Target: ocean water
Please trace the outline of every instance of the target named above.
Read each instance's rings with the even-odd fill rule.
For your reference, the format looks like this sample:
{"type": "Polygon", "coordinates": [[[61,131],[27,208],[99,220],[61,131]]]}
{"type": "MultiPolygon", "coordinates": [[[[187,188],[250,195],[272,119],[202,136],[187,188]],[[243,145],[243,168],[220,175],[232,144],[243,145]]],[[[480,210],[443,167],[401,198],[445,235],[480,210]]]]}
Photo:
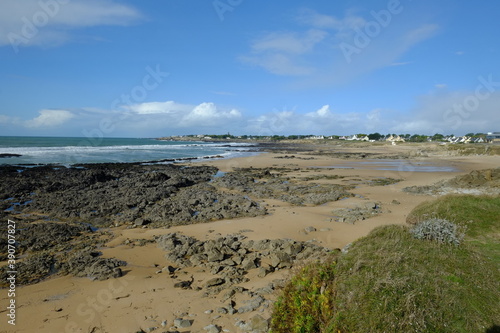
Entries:
{"type": "Polygon", "coordinates": [[[166,160],[177,160],[189,158],[194,158],[202,160],[208,157],[222,156],[228,158],[255,154],[255,145],[248,143],[219,143],[167,141],[163,141],[147,138],[86,138],[54,137],[0,137],[0,154],[18,154],[23,156],[15,157],[0,158],[0,164],[56,164],[69,165],[83,163],[128,162],[144,162],[166,160]]]}

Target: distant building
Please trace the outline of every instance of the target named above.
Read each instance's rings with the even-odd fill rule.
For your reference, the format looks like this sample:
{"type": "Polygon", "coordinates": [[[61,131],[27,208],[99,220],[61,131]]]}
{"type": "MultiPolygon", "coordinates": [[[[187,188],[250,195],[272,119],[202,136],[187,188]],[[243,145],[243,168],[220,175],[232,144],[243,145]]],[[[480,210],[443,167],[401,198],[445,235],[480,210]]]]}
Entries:
{"type": "Polygon", "coordinates": [[[499,143],[500,143],[500,132],[489,132],[487,136],[486,135],[486,139],[488,142],[499,143]]]}
{"type": "Polygon", "coordinates": [[[405,142],[405,139],[400,137],[399,135],[394,136],[392,135],[388,136],[390,137],[386,137],[385,141],[396,142],[405,142]]]}

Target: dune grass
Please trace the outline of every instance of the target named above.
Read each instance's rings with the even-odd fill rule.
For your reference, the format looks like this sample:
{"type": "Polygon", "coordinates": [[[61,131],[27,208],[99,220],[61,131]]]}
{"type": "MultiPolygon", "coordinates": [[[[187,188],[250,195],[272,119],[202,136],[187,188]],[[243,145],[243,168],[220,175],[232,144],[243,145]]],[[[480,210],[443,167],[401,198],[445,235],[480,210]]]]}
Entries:
{"type": "Polygon", "coordinates": [[[465,240],[489,257],[500,266],[500,197],[483,195],[482,196],[466,195],[448,195],[432,201],[425,202],[416,207],[407,217],[407,223],[414,224],[429,218],[439,218],[449,220],[466,229],[466,236],[465,240]]]}
{"type": "Polygon", "coordinates": [[[436,217],[449,219],[460,225],[468,225],[464,241],[457,245],[417,239],[409,232],[410,226],[386,226],[377,228],[367,236],[353,243],[348,252],[327,260],[321,264],[315,263],[305,267],[288,283],[275,306],[272,321],[272,332],[289,333],[324,332],[333,333],[362,332],[410,332],[475,333],[498,332],[500,323],[500,273],[498,260],[492,253],[489,247],[496,248],[495,240],[498,235],[500,207],[495,197],[449,196],[419,206],[410,215],[417,222],[432,213],[439,213],[436,217]]]}

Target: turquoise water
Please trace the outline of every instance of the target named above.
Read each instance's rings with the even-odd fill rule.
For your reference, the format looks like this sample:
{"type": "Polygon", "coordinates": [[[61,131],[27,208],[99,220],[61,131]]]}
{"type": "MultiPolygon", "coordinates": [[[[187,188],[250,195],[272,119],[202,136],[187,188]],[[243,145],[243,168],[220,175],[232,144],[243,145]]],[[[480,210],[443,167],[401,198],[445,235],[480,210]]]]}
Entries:
{"type": "Polygon", "coordinates": [[[0,137],[0,154],[18,154],[22,157],[0,158],[0,164],[61,164],[68,165],[80,163],[129,162],[144,162],[171,159],[200,158],[219,156],[227,158],[248,155],[255,149],[252,144],[232,143],[219,143],[167,141],[161,141],[149,138],[92,138],[48,137],[0,137]]]}

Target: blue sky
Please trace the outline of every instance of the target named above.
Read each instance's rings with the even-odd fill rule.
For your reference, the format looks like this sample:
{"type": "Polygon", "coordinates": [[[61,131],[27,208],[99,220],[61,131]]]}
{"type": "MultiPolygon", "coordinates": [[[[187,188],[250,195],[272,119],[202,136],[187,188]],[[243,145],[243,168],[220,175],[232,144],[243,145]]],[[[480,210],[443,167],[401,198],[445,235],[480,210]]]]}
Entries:
{"type": "Polygon", "coordinates": [[[462,135],[469,132],[500,131],[500,46],[498,34],[500,30],[500,2],[492,0],[474,2],[465,0],[313,1],[214,0],[206,1],[184,0],[0,0],[0,135],[151,137],[186,134],[219,133],[271,135],[292,134],[416,133],[423,134],[440,133],[462,135]]]}

